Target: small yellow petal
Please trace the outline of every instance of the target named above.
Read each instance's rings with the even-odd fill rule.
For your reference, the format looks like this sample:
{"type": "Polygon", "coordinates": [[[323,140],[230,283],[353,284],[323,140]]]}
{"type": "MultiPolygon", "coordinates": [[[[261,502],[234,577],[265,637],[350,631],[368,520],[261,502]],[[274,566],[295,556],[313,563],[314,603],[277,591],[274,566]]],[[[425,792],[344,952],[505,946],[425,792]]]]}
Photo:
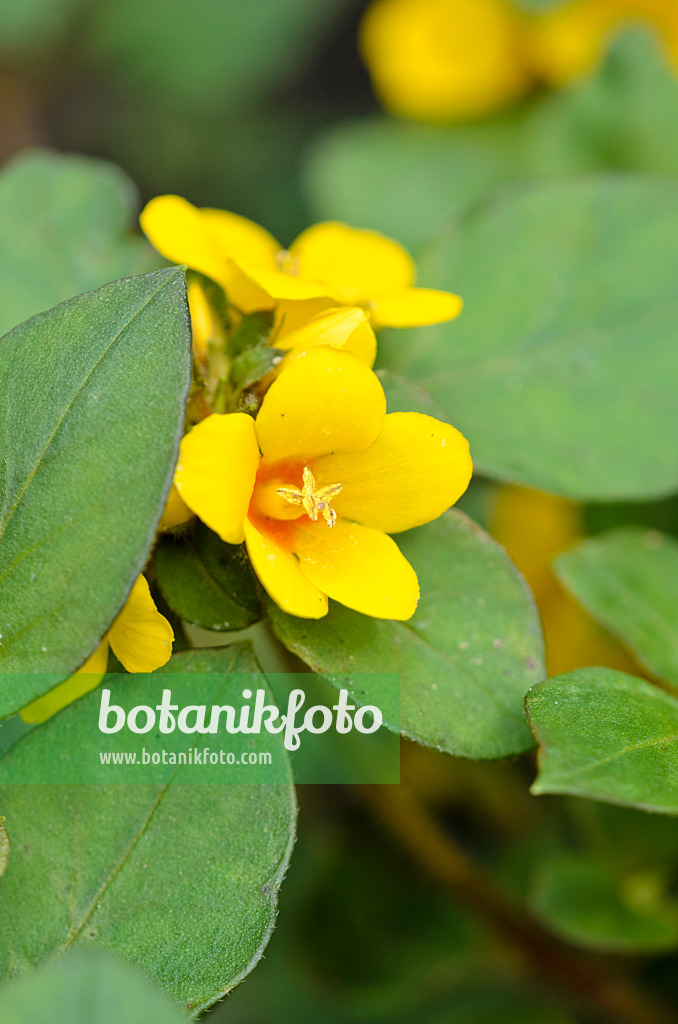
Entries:
{"type": "Polygon", "coordinates": [[[238,267],[251,281],[256,283],[261,289],[274,299],[288,301],[304,301],[321,298],[333,299],[339,298],[330,287],[323,282],[316,283],[288,273],[273,269],[261,268],[249,262],[242,260],[237,260],[238,267]]]}
{"type": "Polygon", "coordinates": [[[193,352],[201,371],[205,371],[209,349],[209,343],[221,338],[223,329],[198,280],[189,279],[187,286],[187,293],[191,319],[193,352]]]}
{"type": "Polygon", "coordinates": [[[93,653],[78,671],[62,683],[22,709],[20,715],[23,721],[29,724],[39,724],[46,721],[62,709],[97,687],[103,678],[107,669],[109,646],[108,638],[106,636],[93,653]]]}
{"type": "Polygon", "coordinates": [[[339,519],[332,530],[321,520],[314,523],[307,519],[299,519],[294,525],[293,551],[298,556],[303,574],[317,587],[333,599],[363,614],[380,618],[403,620],[409,619],[416,609],[419,595],[419,588],[416,574],[391,538],[380,531],[339,519]]]}
{"type": "Polygon", "coordinates": [[[259,460],[259,455],[254,420],[246,414],[236,413],[227,415],[213,414],[199,423],[182,439],[179,459],[175,472],[175,484],[183,501],[211,529],[228,543],[239,544],[244,540],[243,524],[252,494],[259,460]]]}
{"type": "Polygon", "coordinates": [[[276,340],[275,344],[277,348],[288,351],[293,358],[309,348],[318,345],[327,345],[340,350],[351,352],[371,367],[376,357],[376,338],[364,309],[355,307],[331,308],[316,316],[302,327],[276,340]]]}
{"type": "Polygon", "coordinates": [[[336,514],[388,533],[404,531],[437,518],[464,493],[470,481],[472,468],[468,442],[457,429],[430,416],[411,412],[390,414],[385,417],[382,430],[372,446],[364,452],[328,455],[315,461],[312,467],[318,487],[340,481],[343,490],[332,500],[336,514]]]}
{"type": "Polygon", "coordinates": [[[194,514],[185,503],[181,497],[175,485],[173,484],[170,491],[160,524],[159,529],[163,531],[175,528],[188,522],[193,518],[194,514]]]}
{"type": "Polygon", "coordinates": [[[452,320],[459,316],[464,305],[459,296],[444,291],[422,288],[404,288],[395,290],[374,293],[371,297],[369,307],[372,322],[375,328],[390,326],[397,327],[424,326],[452,320]]]}
{"type": "Polygon", "coordinates": [[[147,204],[140,217],[140,224],[152,245],[164,256],[172,262],[186,265],[226,287],[228,282],[225,258],[201,211],[183,198],[172,194],[155,198],[147,204]]]}
{"type": "Polygon", "coordinates": [[[108,637],[112,650],[128,672],[151,672],[165,664],[171,656],[174,637],[173,631],[167,619],[159,613],[152,598],[148,584],[144,576],[140,575],[135,582],[125,604],[109,630],[108,637]]]}
{"type": "Polygon", "coordinates": [[[276,270],[276,255],[282,248],[279,242],[265,229],[249,219],[234,213],[211,208],[203,208],[200,212],[213,237],[218,241],[220,249],[224,256],[229,257],[237,261],[244,260],[263,269],[276,270]]]}
{"type": "Polygon", "coordinates": [[[245,534],[248,552],[253,568],[270,597],[287,613],[304,618],[318,619],[326,615],[328,610],[327,597],[302,574],[298,560],[259,529],[248,519],[245,525],[245,534]]]}
{"type": "Polygon", "coordinates": [[[256,420],[256,434],[264,457],[272,462],[295,457],[303,459],[336,451],[360,451],[372,444],[382,425],[386,407],[384,392],[375,374],[357,356],[325,346],[310,349],[289,362],[268,390],[256,420]]]}
{"type": "Polygon", "coordinates": [[[373,231],[355,229],[338,222],[323,222],[306,229],[289,248],[299,278],[326,286],[344,302],[359,305],[374,292],[407,287],[415,281],[415,266],[409,253],[397,242],[373,231]]]}

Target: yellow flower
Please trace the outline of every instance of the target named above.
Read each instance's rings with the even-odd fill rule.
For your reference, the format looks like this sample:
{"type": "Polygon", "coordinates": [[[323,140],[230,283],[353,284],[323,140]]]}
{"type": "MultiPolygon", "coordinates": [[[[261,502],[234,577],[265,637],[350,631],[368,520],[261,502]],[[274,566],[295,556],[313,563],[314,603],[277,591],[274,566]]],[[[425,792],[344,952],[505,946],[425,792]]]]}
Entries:
{"type": "Polygon", "coordinates": [[[415,612],[419,591],[416,574],[388,534],[410,529],[436,518],[460,497],[468,485],[472,469],[467,440],[453,427],[419,413],[386,413],[386,398],[376,375],[354,354],[319,345],[291,359],[270,387],[255,420],[246,414],[213,414],[198,424],[183,440],[174,481],[186,505],[228,544],[246,543],[251,562],[265,589],[283,610],[300,617],[319,618],[328,613],[328,597],[370,616],[405,620],[415,612]]]}
{"type": "Polygon", "coordinates": [[[383,103],[396,114],[425,121],[442,122],[478,117],[499,110],[524,95],[531,86],[531,77],[523,59],[522,36],[525,15],[507,0],[376,0],[368,9],[361,26],[360,39],[361,52],[371,75],[376,92],[383,103]]]}
{"type": "Polygon", "coordinates": [[[498,490],[491,531],[495,537],[504,547],[525,578],[538,606],[545,635],[548,673],[554,676],[592,665],[603,665],[638,675],[639,669],[617,641],[602,629],[561,585],[552,569],[553,558],[585,537],[581,506],[555,495],[513,485],[504,485],[498,490]]]}
{"type": "Polygon", "coordinates": [[[165,664],[171,656],[174,634],[169,622],[158,612],[145,577],[141,574],[135,582],[126,603],[95,651],[74,675],[21,710],[21,718],[28,723],[42,723],[63,708],[99,685],[107,669],[109,646],[128,673],[151,672],[165,664]]]}
{"type": "Polygon", "coordinates": [[[248,219],[225,211],[197,208],[181,197],[169,195],[152,199],[141,214],[141,226],[153,245],[165,258],[184,264],[212,279],[224,288],[232,305],[244,313],[275,309],[281,335],[304,326],[311,317],[336,307],[352,307],[367,313],[372,327],[403,327],[437,323],[453,319],[461,312],[462,300],[448,292],[414,287],[416,268],[410,255],[400,244],[376,232],[355,229],[336,222],[323,222],[306,229],[286,251],[268,232],[248,219]]]}
{"type": "Polygon", "coordinates": [[[678,3],[674,0],[571,0],[539,13],[534,19],[528,36],[529,58],[536,74],[549,84],[560,85],[592,73],[601,64],[614,37],[620,30],[631,24],[644,23],[656,29],[662,38],[674,65],[678,66],[678,3]]]}

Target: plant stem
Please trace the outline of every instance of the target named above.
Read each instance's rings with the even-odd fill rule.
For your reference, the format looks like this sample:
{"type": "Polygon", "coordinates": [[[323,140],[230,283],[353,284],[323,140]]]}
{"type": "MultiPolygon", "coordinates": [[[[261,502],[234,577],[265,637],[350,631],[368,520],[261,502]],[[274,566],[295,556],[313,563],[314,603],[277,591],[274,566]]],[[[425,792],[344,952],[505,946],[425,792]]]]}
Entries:
{"type": "Polygon", "coordinates": [[[599,1019],[617,1024],[675,1024],[675,1016],[654,1001],[653,997],[630,982],[600,956],[581,954],[553,936],[507,895],[467,856],[441,828],[426,806],[404,786],[362,786],[358,788],[381,823],[418,864],[477,915],[483,918],[522,955],[526,970],[539,981],[547,981],[586,1011],[594,1011],[599,1019]]]}

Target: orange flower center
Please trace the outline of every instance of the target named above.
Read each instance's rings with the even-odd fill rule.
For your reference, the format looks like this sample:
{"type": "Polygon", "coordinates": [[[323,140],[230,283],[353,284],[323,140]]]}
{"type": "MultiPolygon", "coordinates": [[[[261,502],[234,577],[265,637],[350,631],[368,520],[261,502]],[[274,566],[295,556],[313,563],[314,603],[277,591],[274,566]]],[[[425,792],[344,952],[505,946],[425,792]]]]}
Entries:
{"type": "Polygon", "coordinates": [[[341,490],[341,483],[318,487],[310,466],[296,462],[292,463],[262,464],[258,471],[249,513],[256,521],[267,520],[268,531],[273,524],[270,520],[287,521],[296,519],[305,514],[315,523],[321,515],[329,527],[333,527],[336,521],[336,514],[329,503],[341,490]]]}

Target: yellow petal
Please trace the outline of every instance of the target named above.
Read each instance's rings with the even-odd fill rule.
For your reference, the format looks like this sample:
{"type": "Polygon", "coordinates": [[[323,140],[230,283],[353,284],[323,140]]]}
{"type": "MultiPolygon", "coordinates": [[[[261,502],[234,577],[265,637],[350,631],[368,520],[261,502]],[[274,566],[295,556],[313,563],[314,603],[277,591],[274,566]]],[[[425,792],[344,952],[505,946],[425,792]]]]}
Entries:
{"type": "Polygon", "coordinates": [[[161,530],[169,530],[184,524],[192,519],[194,514],[185,503],[181,497],[175,485],[173,484],[168,497],[159,528],[161,530]]]}
{"type": "Polygon", "coordinates": [[[359,305],[374,292],[407,287],[415,281],[415,266],[409,253],[397,242],[373,231],[355,229],[338,222],[323,222],[306,229],[289,248],[299,278],[327,286],[345,302],[359,305]]]}
{"type": "Polygon", "coordinates": [[[328,610],[327,597],[304,576],[300,569],[298,560],[290,553],[284,550],[270,538],[258,530],[251,520],[245,522],[245,534],[248,553],[254,569],[262,584],[272,599],[286,612],[299,617],[317,619],[326,615],[328,610]]]}
{"type": "Polygon", "coordinates": [[[193,353],[203,374],[206,370],[210,342],[222,338],[223,330],[199,280],[189,279],[187,286],[187,294],[191,318],[193,353]]]}
{"type": "Polygon", "coordinates": [[[152,245],[164,256],[172,262],[183,264],[204,274],[226,288],[228,281],[225,257],[202,212],[185,199],[174,195],[155,197],[147,204],[140,217],[140,224],[152,245]]]}
{"type": "Polygon", "coordinates": [[[295,275],[272,269],[261,268],[249,262],[242,260],[236,260],[238,266],[244,274],[270,296],[276,300],[295,301],[305,301],[318,298],[342,298],[323,282],[317,283],[303,279],[295,275]]]}
{"type": "Polygon", "coordinates": [[[332,454],[316,460],[312,467],[317,487],[341,482],[342,490],[331,502],[338,515],[388,533],[400,532],[428,522],[438,517],[465,492],[473,472],[468,442],[457,429],[432,417],[411,412],[390,414],[385,417],[382,429],[373,445],[366,451],[348,454],[332,454]]]}
{"type": "Polygon", "coordinates": [[[453,320],[461,313],[463,306],[461,298],[453,293],[437,290],[421,288],[403,288],[373,294],[370,299],[369,308],[372,322],[375,328],[390,326],[397,327],[423,326],[453,320]]]}
{"type": "Polygon", "coordinates": [[[275,461],[292,457],[307,458],[335,451],[360,451],[372,444],[382,425],[386,407],[384,392],[375,374],[356,356],[323,345],[310,349],[288,363],[268,390],[256,420],[257,439],[265,459],[275,461]]]}
{"type": "Polygon", "coordinates": [[[213,237],[218,241],[220,249],[224,256],[232,258],[237,261],[244,260],[263,269],[276,270],[276,255],[282,248],[279,242],[265,229],[247,218],[230,212],[204,207],[200,212],[213,237]]]}
{"type": "Polygon", "coordinates": [[[275,347],[288,351],[293,358],[309,348],[318,345],[328,345],[334,348],[351,352],[371,367],[376,357],[376,338],[364,310],[356,307],[337,308],[329,309],[316,316],[302,327],[275,340],[275,347]]]}
{"type": "Polygon", "coordinates": [[[95,651],[77,672],[46,694],[21,709],[20,716],[27,724],[39,724],[46,721],[63,708],[97,687],[103,678],[107,669],[109,644],[106,636],[95,651]]]}
{"type": "Polygon", "coordinates": [[[174,637],[173,631],[168,621],[157,610],[146,579],[141,574],[135,582],[125,604],[109,630],[108,637],[112,650],[128,672],[151,672],[165,664],[171,656],[174,637]]]}
{"type": "Polygon", "coordinates": [[[275,332],[276,341],[283,339],[286,335],[303,327],[314,317],[330,309],[336,308],[337,302],[327,297],[323,297],[301,301],[278,300],[275,305],[275,332]]]}
{"type": "Polygon", "coordinates": [[[271,310],[274,305],[274,298],[263,288],[232,259],[228,258],[226,262],[226,282],[225,286],[229,302],[245,315],[260,310],[271,310]]]}
{"type": "Polygon", "coordinates": [[[227,415],[213,414],[199,423],[182,439],[179,459],[175,472],[175,484],[183,501],[211,529],[228,543],[237,544],[244,540],[243,524],[252,494],[259,458],[254,421],[246,414],[236,413],[227,415]]]}
{"type": "Polygon", "coordinates": [[[331,598],[361,613],[380,618],[403,620],[409,619],[415,611],[419,595],[419,588],[416,574],[391,538],[379,531],[340,519],[332,529],[320,520],[314,523],[307,519],[300,519],[294,525],[293,551],[299,557],[301,570],[310,581],[331,598]]]}

